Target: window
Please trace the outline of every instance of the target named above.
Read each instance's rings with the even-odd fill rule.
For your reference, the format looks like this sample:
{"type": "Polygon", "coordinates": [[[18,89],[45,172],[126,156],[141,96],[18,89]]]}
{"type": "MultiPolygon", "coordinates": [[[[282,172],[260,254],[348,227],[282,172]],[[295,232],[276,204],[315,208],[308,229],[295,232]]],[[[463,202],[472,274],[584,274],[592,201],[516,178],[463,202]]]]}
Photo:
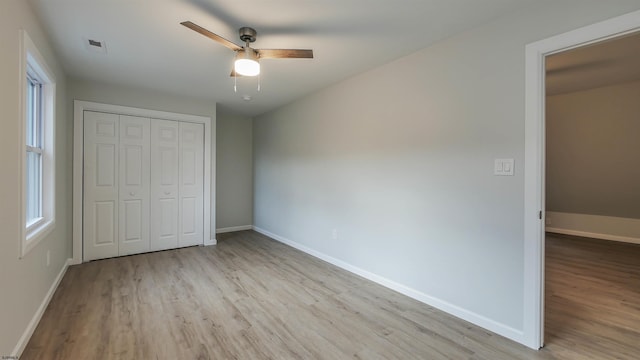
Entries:
{"type": "Polygon", "coordinates": [[[43,153],[42,140],[42,85],[37,81],[33,75],[28,74],[27,77],[26,142],[26,226],[28,227],[42,219],[42,157],[43,153]]]}
{"type": "Polygon", "coordinates": [[[55,82],[51,72],[28,35],[24,30],[21,34],[22,57],[21,62],[21,107],[24,135],[21,139],[24,143],[22,180],[23,218],[24,235],[22,239],[21,254],[23,256],[40,242],[53,229],[55,222],[54,211],[55,207],[54,198],[54,177],[55,171],[54,136],[55,114],[54,110],[55,96],[55,82]]]}

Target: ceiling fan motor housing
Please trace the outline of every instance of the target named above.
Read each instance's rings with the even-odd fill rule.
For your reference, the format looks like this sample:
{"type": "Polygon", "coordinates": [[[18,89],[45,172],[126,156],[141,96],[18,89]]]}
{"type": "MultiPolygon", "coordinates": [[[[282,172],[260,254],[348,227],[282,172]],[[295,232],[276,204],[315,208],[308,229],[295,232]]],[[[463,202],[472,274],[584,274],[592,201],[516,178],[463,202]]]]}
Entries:
{"type": "Polygon", "coordinates": [[[255,29],[248,27],[241,27],[239,30],[239,35],[241,40],[246,43],[247,42],[253,43],[256,39],[257,33],[255,29]]]}

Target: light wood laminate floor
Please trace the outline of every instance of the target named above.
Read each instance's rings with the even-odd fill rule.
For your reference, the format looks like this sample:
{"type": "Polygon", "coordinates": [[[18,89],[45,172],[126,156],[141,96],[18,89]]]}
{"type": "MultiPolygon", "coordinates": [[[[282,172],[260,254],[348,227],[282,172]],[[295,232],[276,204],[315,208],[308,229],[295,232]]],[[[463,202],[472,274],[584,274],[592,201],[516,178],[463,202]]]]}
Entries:
{"type": "Polygon", "coordinates": [[[640,245],[609,241],[548,234],[546,238],[546,329],[545,333],[546,343],[545,349],[559,358],[584,359],[640,359],[640,245]]]}
{"type": "MultiPolygon", "coordinates": [[[[21,359],[368,359],[534,359],[577,358],[588,351],[576,351],[577,347],[601,348],[600,344],[559,341],[563,331],[554,330],[550,345],[541,351],[532,350],[340,269],[252,231],[219,235],[219,245],[212,247],[196,247],[97,261],[70,267],[55,294],[21,359]]],[[[565,317],[555,327],[562,329],[565,317]]]]}

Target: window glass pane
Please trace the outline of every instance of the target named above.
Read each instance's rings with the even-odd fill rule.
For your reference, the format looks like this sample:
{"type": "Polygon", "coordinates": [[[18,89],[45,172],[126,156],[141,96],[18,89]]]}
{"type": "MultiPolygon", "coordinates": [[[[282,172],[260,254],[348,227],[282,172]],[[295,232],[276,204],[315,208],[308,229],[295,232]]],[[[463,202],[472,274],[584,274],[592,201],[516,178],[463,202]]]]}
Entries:
{"type": "Polygon", "coordinates": [[[27,77],[27,115],[26,144],[35,147],[41,147],[41,128],[42,130],[41,121],[41,100],[42,86],[35,80],[31,77],[27,77]]]}
{"type": "Polygon", "coordinates": [[[42,163],[41,165],[42,155],[34,152],[27,151],[26,172],[27,177],[26,192],[26,225],[30,224],[32,221],[41,217],[41,193],[42,177],[41,178],[42,163]]]}
{"type": "Polygon", "coordinates": [[[34,110],[35,104],[35,85],[29,77],[27,80],[27,113],[26,136],[26,144],[30,146],[36,146],[34,139],[35,125],[34,127],[35,114],[34,110]]]}
{"type": "Polygon", "coordinates": [[[26,169],[26,222],[27,226],[42,216],[42,144],[41,140],[42,136],[42,125],[41,121],[42,107],[41,97],[42,91],[42,86],[36,78],[27,74],[27,101],[26,105],[27,109],[26,130],[26,145],[33,148],[37,148],[35,152],[33,149],[27,149],[26,169]]]}

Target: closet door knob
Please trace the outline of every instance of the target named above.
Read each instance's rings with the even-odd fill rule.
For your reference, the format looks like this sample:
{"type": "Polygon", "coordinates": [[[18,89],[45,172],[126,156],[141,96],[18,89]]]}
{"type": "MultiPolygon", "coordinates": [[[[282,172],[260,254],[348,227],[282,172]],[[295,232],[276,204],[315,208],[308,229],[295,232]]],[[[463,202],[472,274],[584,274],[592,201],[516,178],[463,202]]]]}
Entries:
{"type": "Polygon", "coordinates": [[[169,195],[172,193],[169,191],[165,191],[164,193],[165,195],[169,195]]]}
{"type": "Polygon", "coordinates": [[[130,192],[129,195],[131,196],[135,196],[135,193],[134,192],[130,192]]]}

